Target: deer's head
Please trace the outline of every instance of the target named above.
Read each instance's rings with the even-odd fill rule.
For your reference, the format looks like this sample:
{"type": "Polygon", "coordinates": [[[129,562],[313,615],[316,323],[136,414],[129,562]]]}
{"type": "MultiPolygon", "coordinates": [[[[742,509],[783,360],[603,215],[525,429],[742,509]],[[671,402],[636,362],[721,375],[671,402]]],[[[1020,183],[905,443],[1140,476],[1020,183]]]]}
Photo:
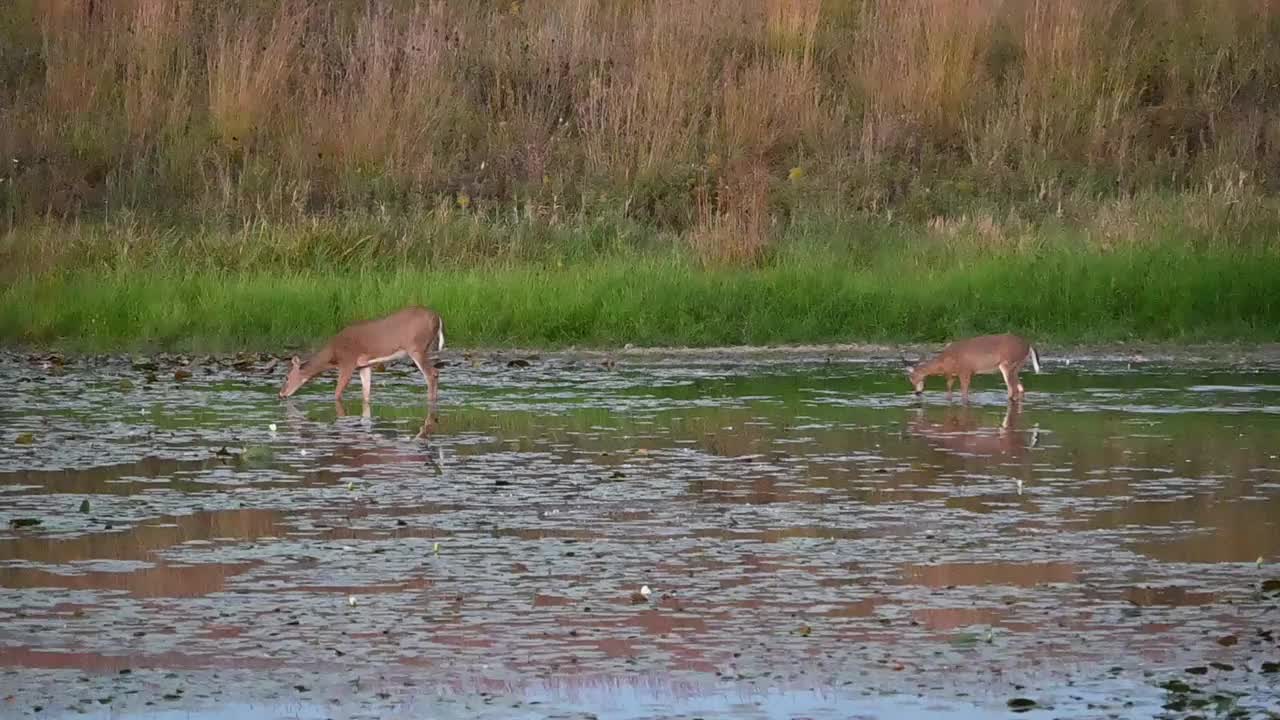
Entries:
{"type": "Polygon", "coordinates": [[[917,364],[910,361],[903,356],[901,358],[904,372],[912,386],[917,397],[923,393],[924,385],[924,381],[927,376],[925,372],[923,363],[917,364]]]}
{"type": "Polygon", "coordinates": [[[291,360],[290,368],[283,387],[279,392],[279,398],[287,398],[293,395],[308,379],[303,370],[303,364],[299,357],[295,356],[291,360]]]}

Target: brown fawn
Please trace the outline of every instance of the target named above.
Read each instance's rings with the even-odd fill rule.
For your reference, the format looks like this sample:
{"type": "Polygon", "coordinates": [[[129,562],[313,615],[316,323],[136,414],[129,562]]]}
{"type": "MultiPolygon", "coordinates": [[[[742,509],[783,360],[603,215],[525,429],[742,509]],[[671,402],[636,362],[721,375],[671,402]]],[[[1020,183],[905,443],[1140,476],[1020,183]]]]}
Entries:
{"type": "Polygon", "coordinates": [[[292,357],[290,371],[278,396],[287,399],[318,374],[336,367],[339,372],[334,400],[339,402],[354,373],[359,372],[365,404],[370,400],[373,365],[409,356],[427,381],[430,406],[436,406],[438,394],[438,372],[431,355],[443,349],[445,342],[442,319],[436,312],[417,306],[410,306],[382,318],[355,323],[344,328],[319,350],[304,362],[297,356],[292,357]]]}
{"type": "Polygon", "coordinates": [[[1000,334],[975,337],[956,341],[947,346],[936,356],[920,363],[909,369],[908,375],[917,396],[923,394],[925,378],[935,375],[946,376],[947,394],[951,395],[954,379],[959,379],[963,399],[968,399],[970,382],[973,374],[990,373],[998,370],[1004,378],[1010,399],[1021,398],[1025,391],[1017,376],[1026,360],[1030,358],[1035,372],[1041,372],[1038,353],[1025,338],[1012,334],[1000,334]]]}

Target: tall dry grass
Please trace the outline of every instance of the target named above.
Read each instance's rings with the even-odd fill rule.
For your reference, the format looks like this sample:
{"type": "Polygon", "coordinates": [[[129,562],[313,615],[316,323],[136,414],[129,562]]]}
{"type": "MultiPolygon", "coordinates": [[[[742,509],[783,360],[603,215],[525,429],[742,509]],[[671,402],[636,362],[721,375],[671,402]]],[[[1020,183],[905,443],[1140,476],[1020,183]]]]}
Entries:
{"type": "Polygon", "coordinates": [[[1266,0],[720,0],[528,0],[477,4],[454,0],[291,0],[287,2],[164,0],[15,0],[0,16],[0,120],[0,207],[8,221],[130,210],[242,221],[304,218],[349,208],[499,215],[555,223],[574,217],[621,216],[683,233],[707,261],[752,262],[767,252],[790,215],[813,208],[906,212],[924,220],[961,214],[972,201],[1084,213],[1092,199],[1152,191],[1272,194],[1280,175],[1280,4],[1266,0]]]}
{"type": "MultiPolygon", "coordinates": [[[[860,49],[850,84],[864,105],[864,122],[902,125],[908,131],[921,132],[942,144],[958,140],[966,119],[975,113],[975,103],[983,101],[992,84],[985,61],[991,49],[997,16],[1006,3],[990,0],[955,0],[943,3],[926,0],[884,1],[863,3],[862,36],[857,38],[860,49]]],[[[891,151],[900,140],[891,134],[881,134],[888,146],[872,150],[891,151]]]]}

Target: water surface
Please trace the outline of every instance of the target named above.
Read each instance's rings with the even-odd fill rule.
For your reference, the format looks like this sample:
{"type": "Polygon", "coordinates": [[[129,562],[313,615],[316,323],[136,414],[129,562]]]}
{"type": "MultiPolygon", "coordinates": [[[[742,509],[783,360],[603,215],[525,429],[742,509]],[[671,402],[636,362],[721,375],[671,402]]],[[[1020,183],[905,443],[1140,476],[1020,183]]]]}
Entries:
{"type": "Polygon", "coordinates": [[[574,717],[1005,717],[1016,698],[1036,702],[1028,717],[1141,717],[1280,710],[1277,674],[1280,560],[1280,369],[1270,362],[1133,362],[1099,357],[1048,358],[1042,375],[1026,374],[1027,400],[1007,407],[997,376],[980,378],[970,403],[949,402],[937,386],[918,401],[895,366],[874,359],[818,355],[647,355],[610,363],[568,354],[530,358],[528,367],[510,367],[508,357],[455,357],[442,372],[441,415],[429,424],[421,378],[408,363],[375,374],[374,404],[362,418],[358,389],[337,409],[326,377],[287,403],[274,397],[285,368],[270,358],[55,358],[9,354],[0,365],[0,683],[1,713],[117,717],[574,717]]]}

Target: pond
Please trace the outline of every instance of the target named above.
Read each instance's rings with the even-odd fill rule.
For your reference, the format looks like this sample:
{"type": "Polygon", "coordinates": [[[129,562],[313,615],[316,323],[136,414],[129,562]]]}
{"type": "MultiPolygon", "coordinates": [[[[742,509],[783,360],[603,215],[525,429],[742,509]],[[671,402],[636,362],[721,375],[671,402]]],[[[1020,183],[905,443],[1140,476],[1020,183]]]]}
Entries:
{"type": "Polygon", "coordinates": [[[357,388],[336,408],[329,375],[286,402],[276,397],[286,366],[273,357],[68,357],[10,352],[0,363],[0,715],[49,717],[905,717],[1125,717],[1258,716],[1280,705],[1280,362],[1264,355],[1143,358],[1101,354],[1044,355],[1043,374],[1024,373],[1025,401],[1008,407],[998,376],[980,376],[969,404],[947,399],[936,377],[923,398],[914,398],[893,353],[788,352],[590,354],[448,355],[438,418],[428,418],[422,377],[407,361],[374,374],[373,406],[362,409],[357,388]]]}

